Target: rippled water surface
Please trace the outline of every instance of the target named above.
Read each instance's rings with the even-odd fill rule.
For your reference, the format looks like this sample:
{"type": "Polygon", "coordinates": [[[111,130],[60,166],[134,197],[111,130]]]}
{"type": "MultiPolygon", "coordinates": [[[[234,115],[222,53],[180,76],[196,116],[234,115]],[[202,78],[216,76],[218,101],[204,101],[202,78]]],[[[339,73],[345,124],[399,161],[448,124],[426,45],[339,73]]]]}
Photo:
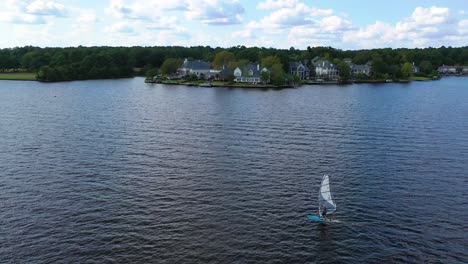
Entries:
{"type": "Polygon", "coordinates": [[[0,81],[0,263],[233,263],[462,263],[468,261],[468,78],[446,78],[440,81],[405,84],[330,86],[305,86],[299,89],[271,90],[179,87],[145,84],[141,78],[124,80],[89,81],[45,84],[33,82],[0,81]],[[324,225],[307,220],[306,214],[316,214],[319,182],[324,173],[329,174],[338,209],[333,218],[340,222],[324,225]]]}

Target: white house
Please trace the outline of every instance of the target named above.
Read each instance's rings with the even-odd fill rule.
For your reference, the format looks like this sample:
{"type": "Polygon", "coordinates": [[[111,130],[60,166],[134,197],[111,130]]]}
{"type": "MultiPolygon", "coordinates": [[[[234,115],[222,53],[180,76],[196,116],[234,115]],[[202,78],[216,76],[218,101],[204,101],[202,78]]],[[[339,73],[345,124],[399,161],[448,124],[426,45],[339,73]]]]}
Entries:
{"type": "Polygon", "coordinates": [[[348,65],[350,69],[351,75],[355,76],[359,74],[364,74],[368,76],[370,76],[371,72],[372,64],[370,61],[365,64],[362,65],[358,64],[354,64],[351,59],[348,58],[343,60],[348,65]]]}
{"type": "Polygon", "coordinates": [[[315,71],[317,79],[318,78],[324,78],[330,80],[338,80],[339,74],[337,67],[334,64],[327,60],[318,60],[314,62],[315,71]]]}
{"type": "Polygon", "coordinates": [[[441,74],[456,74],[457,72],[457,66],[449,66],[443,65],[438,68],[438,72],[441,74]]]}
{"type": "Polygon", "coordinates": [[[262,81],[261,78],[261,73],[264,72],[268,72],[269,74],[269,70],[265,68],[260,69],[260,65],[258,64],[248,64],[242,68],[238,67],[234,70],[234,72],[235,82],[252,83],[259,83],[262,81]]]}

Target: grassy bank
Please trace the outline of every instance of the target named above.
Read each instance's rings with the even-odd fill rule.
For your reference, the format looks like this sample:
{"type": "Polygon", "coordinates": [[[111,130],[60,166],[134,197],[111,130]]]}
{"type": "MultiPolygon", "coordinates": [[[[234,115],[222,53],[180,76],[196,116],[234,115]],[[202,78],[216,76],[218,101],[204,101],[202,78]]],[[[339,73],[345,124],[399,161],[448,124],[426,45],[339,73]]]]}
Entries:
{"type": "Polygon", "coordinates": [[[418,76],[413,76],[415,77],[411,77],[410,80],[415,81],[431,81],[435,79],[433,78],[424,77],[418,76]]]}
{"type": "Polygon", "coordinates": [[[0,73],[0,80],[36,80],[36,73],[28,72],[8,72],[4,73],[0,73]]]}

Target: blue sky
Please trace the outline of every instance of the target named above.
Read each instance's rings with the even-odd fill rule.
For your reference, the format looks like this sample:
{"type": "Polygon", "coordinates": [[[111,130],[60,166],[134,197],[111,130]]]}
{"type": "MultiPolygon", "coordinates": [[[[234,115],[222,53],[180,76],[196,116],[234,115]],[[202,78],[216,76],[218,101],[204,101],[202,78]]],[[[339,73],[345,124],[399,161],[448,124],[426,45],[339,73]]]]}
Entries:
{"type": "Polygon", "coordinates": [[[104,45],[117,46],[145,46],[178,45],[184,46],[205,45],[227,47],[238,45],[284,48],[293,47],[303,49],[309,46],[329,46],[344,49],[415,47],[464,46],[468,45],[468,0],[399,0],[385,1],[355,0],[261,0],[257,1],[239,0],[29,0],[5,0],[0,13],[1,48],[30,45],[60,47],[81,45],[86,46],[104,45]]]}

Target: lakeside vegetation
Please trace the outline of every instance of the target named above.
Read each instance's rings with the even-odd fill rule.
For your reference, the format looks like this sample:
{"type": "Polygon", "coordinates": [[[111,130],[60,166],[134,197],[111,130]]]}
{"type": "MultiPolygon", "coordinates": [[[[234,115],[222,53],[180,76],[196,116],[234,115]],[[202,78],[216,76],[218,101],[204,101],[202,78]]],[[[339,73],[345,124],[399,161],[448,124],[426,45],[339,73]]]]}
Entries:
{"type": "MultiPolygon", "coordinates": [[[[442,65],[468,65],[468,47],[449,47],[414,49],[401,48],[397,49],[342,50],[329,47],[309,47],[303,50],[293,48],[283,49],[237,46],[225,49],[206,46],[186,47],[94,47],[45,48],[28,46],[14,48],[0,49],[0,71],[11,77],[32,79],[31,75],[10,75],[17,71],[26,71],[34,73],[39,81],[59,81],[93,79],[122,78],[137,75],[143,76],[170,73],[173,69],[175,64],[185,58],[212,61],[214,67],[219,67],[229,61],[230,68],[248,62],[257,62],[272,68],[272,82],[276,85],[281,85],[295,77],[287,76],[289,61],[309,61],[316,57],[332,61],[336,64],[341,71],[346,72],[345,58],[351,58],[354,63],[363,64],[372,61],[372,75],[369,77],[359,76],[363,79],[408,79],[408,65],[414,62],[420,69],[420,73],[415,76],[432,79],[437,73],[436,68],[442,65]],[[225,56],[218,57],[223,51],[225,56]]],[[[344,79],[351,78],[348,74],[344,79]]]]}
{"type": "Polygon", "coordinates": [[[36,80],[36,73],[32,72],[0,72],[0,80],[32,80],[30,81],[36,80]]]}

